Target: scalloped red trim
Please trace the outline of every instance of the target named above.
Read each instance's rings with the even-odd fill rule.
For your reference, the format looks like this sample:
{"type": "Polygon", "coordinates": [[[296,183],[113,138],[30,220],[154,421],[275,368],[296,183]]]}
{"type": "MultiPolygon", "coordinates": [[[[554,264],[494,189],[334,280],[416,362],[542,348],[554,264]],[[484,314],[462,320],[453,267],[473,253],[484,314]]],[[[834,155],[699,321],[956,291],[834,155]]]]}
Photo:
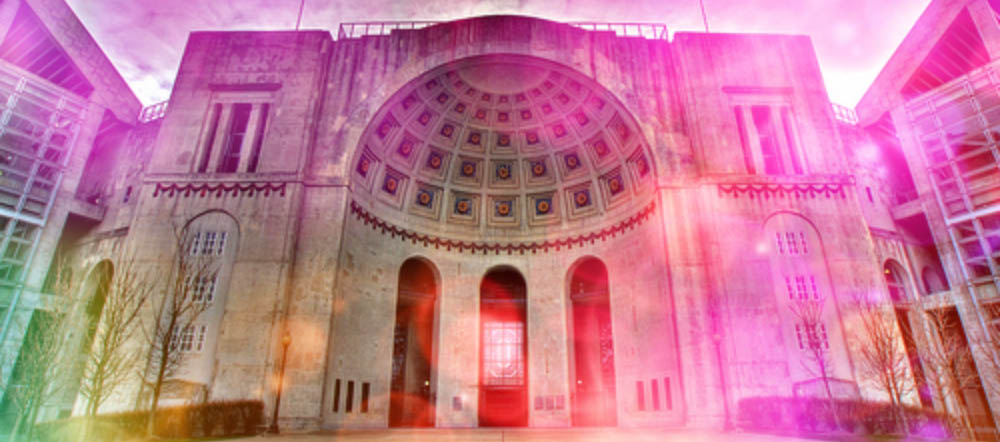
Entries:
{"type": "Polygon", "coordinates": [[[634,215],[625,220],[605,229],[583,235],[541,242],[499,244],[495,243],[458,241],[422,234],[395,226],[384,221],[369,213],[352,199],[350,206],[351,213],[365,224],[370,226],[374,230],[381,230],[382,235],[387,233],[394,238],[398,235],[402,241],[409,241],[414,244],[420,242],[426,247],[433,244],[435,248],[445,247],[449,251],[457,248],[459,253],[467,251],[473,253],[481,252],[485,254],[493,251],[496,255],[505,250],[509,255],[516,251],[523,255],[527,250],[534,254],[540,251],[547,252],[551,249],[558,251],[563,247],[570,249],[575,246],[581,246],[588,242],[592,244],[598,240],[604,241],[628,230],[635,228],[650,217],[656,208],[654,201],[634,215]]]}
{"type": "Polygon", "coordinates": [[[215,197],[220,198],[225,195],[238,196],[245,193],[252,198],[255,193],[262,193],[265,197],[269,196],[273,192],[278,194],[278,196],[285,196],[286,183],[252,183],[244,184],[236,183],[228,184],[224,183],[208,184],[195,184],[187,183],[183,184],[171,183],[156,183],[156,187],[152,196],[156,197],[163,193],[168,197],[173,197],[176,195],[187,197],[194,195],[200,197],[205,197],[214,194],[215,197]]]}
{"type": "Polygon", "coordinates": [[[769,199],[773,197],[782,198],[788,196],[798,198],[814,198],[818,196],[846,198],[845,185],[837,183],[823,183],[821,184],[719,184],[718,187],[720,195],[732,195],[735,199],[746,193],[751,199],[758,198],[769,199]]]}

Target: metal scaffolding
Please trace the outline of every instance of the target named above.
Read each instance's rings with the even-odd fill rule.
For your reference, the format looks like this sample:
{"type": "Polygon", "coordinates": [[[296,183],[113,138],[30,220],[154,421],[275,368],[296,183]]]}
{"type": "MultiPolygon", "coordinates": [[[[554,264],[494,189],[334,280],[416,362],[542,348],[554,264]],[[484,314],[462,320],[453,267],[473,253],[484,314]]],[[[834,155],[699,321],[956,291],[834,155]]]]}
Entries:
{"type": "Polygon", "coordinates": [[[972,71],[908,102],[905,109],[918,141],[921,154],[928,171],[929,180],[955,254],[960,261],[962,274],[973,301],[977,318],[983,328],[1000,318],[984,318],[982,302],[992,301],[1000,294],[1000,63],[995,62],[972,71]]]}
{"type": "Polygon", "coordinates": [[[0,60],[0,305],[6,306],[0,329],[0,344],[4,343],[23,290],[28,268],[37,249],[41,232],[47,222],[86,112],[87,102],[81,97],[0,60]]]}

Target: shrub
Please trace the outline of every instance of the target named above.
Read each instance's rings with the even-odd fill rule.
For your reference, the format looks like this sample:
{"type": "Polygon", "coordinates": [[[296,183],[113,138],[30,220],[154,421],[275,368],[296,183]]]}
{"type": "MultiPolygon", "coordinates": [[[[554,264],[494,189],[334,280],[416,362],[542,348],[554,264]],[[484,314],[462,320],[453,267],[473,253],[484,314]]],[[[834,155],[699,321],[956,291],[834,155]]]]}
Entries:
{"type": "MultiPolygon", "coordinates": [[[[904,433],[901,422],[893,408],[887,403],[852,400],[834,400],[832,406],[829,400],[817,398],[752,397],[739,400],[737,411],[737,422],[740,427],[749,430],[806,433],[821,433],[835,431],[854,433],[860,430],[865,434],[876,435],[897,434],[904,433]]],[[[904,407],[904,411],[909,428],[909,433],[929,437],[948,437],[946,417],[929,410],[913,407],[904,407]]]]}
{"type": "MultiPolygon", "coordinates": [[[[223,437],[247,435],[255,435],[263,420],[263,403],[255,400],[224,401],[173,407],[163,407],[157,410],[154,432],[156,436],[167,438],[211,437],[223,437]]],[[[99,415],[91,422],[91,441],[115,441],[141,438],[146,435],[149,411],[137,411],[99,415]]],[[[47,422],[37,425],[38,440],[43,442],[72,440],[84,430],[86,417],[74,417],[67,419],[47,422]]]]}

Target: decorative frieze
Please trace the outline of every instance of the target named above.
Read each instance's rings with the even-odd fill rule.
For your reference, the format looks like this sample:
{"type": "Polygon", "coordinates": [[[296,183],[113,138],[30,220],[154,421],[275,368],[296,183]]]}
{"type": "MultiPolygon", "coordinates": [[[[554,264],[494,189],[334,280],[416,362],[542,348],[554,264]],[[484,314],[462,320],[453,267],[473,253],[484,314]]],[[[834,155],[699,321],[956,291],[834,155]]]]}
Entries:
{"type": "Polygon", "coordinates": [[[510,254],[517,252],[521,254],[528,252],[535,253],[540,252],[558,251],[564,248],[571,249],[578,246],[591,245],[598,241],[605,241],[638,226],[648,219],[655,211],[655,200],[632,216],[607,228],[585,234],[538,242],[504,243],[472,242],[448,239],[420,233],[391,224],[372,214],[363,208],[355,201],[351,201],[350,208],[352,214],[360,221],[383,234],[405,241],[409,241],[414,244],[419,243],[426,247],[444,248],[449,251],[455,249],[459,252],[480,253],[486,254],[492,252],[496,254],[503,252],[510,254]]]}
{"type": "Polygon", "coordinates": [[[846,198],[845,184],[837,183],[797,183],[793,184],[718,184],[719,195],[737,198],[744,196],[754,199],[791,198],[800,199],[804,198],[813,199],[819,197],[834,198],[832,197],[846,198]]]}
{"type": "Polygon", "coordinates": [[[267,197],[274,193],[284,198],[286,192],[286,182],[278,183],[259,182],[255,183],[157,183],[152,196],[157,197],[161,195],[168,197],[180,196],[185,198],[194,196],[203,198],[212,196],[219,198],[227,195],[232,196],[240,196],[245,195],[251,197],[260,194],[267,197]]]}

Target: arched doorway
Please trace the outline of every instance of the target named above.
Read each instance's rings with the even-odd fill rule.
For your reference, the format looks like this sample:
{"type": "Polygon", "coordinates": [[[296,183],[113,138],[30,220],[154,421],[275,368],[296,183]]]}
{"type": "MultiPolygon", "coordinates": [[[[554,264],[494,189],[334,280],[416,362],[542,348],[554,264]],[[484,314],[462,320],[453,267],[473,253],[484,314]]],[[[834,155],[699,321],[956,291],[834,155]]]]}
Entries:
{"type": "Polygon", "coordinates": [[[72,376],[72,384],[73,388],[67,391],[67,395],[59,416],[68,416],[72,411],[75,399],[83,387],[84,378],[94,345],[95,338],[112,282],[114,268],[110,260],[102,260],[89,273],[81,288],[81,295],[87,300],[83,307],[81,320],[83,328],[79,343],[79,353],[72,376]]]}
{"type": "Polygon", "coordinates": [[[394,329],[390,392],[389,426],[434,426],[434,403],[435,361],[434,332],[436,321],[437,278],[433,265],[423,259],[411,258],[403,263],[399,271],[396,315],[394,329]]]}
{"type": "Polygon", "coordinates": [[[570,289],[572,336],[571,366],[573,370],[571,390],[572,418],[573,426],[612,426],[617,425],[613,337],[612,332],[609,300],[608,273],[605,265],[597,258],[584,258],[572,271],[570,278],[570,289]]]}
{"type": "Polygon", "coordinates": [[[895,303],[902,302],[906,302],[910,300],[909,295],[908,286],[905,282],[905,273],[901,266],[894,261],[890,260],[885,263],[884,268],[885,279],[891,300],[895,303]]]}
{"type": "Polygon", "coordinates": [[[528,382],[526,366],[527,357],[526,302],[526,282],[518,271],[509,267],[501,267],[488,272],[481,283],[480,362],[479,426],[526,426],[528,422],[528,382]]]}
{"type": "Polygon", "coordinates": [[[921,360],[917,348],[909,318],[909,303],[915,295],[915,291],[911,290],[908,275],[900,264],[893,260],[887,260],[883,267],[884,276],[890,299],[893,303],[893,307],[898,326],[901,332],[905,348],[921,404],[924,408],[933,408],[932,396],[930,386],[925,377],[921,360]]]}

